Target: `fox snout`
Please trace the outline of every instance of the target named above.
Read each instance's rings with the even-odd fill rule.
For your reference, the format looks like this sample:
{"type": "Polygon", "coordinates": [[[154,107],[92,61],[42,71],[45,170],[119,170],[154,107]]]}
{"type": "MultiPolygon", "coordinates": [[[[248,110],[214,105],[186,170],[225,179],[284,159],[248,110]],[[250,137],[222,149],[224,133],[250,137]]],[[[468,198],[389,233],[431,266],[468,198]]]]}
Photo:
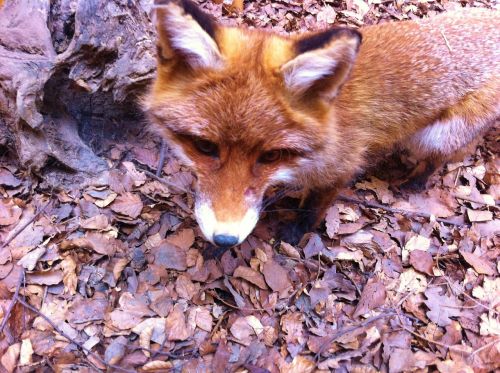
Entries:
{"type": "Polygon", "coordinates": [[[203,194],[198,194],[196,198],[195,207],[195,216],[201,230],[206,239],[212,243],[220,247],[230,247],[242,243],[253,230],[259,219],[260,205],[255,203],[249,204],[242,203],[238,208],[231,208],[231,206],[218,206],[207,196],[203,194]],[[226,211],[231,211],[231,214],[227,214],[226,211]]]}

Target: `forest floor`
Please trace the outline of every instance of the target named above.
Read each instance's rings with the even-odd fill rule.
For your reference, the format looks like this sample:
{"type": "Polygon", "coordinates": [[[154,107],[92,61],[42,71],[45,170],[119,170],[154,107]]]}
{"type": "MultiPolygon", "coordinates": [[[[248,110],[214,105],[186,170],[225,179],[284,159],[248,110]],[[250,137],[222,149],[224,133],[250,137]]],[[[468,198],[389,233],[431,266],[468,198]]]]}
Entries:
{"type": "MultiPolygon", "coordinates": [[[[279,204],[265,214],[253,234],[242,245],[222,253],[205,242],[192,215],[194,177],[169,155],[157,176],[159,144],[140,131],[124,143],[105,142],[100,152],[111,168],[85,187],[47,189],[42,178],[19,169],[10,152],[0,155],[0,371],[69,371],[78,370],[218,372],[395,372],[407,371],[488,372],[500,368],[500,158],[500,132],[497,125],[471,153],[461,160],[447,164],[431,177],[426,191],[419,193],[400,192],[393,181],[401,176],[401,164],[412,163],[403,156],[399,163],[368,174],[347,189],[329,210],[324,227],[306,236],[298,246],[275,240],[278,221],[291,213],[279,204]]],[[[229,14],[222,4],[200,1],[202,7],[225,22],[292,32],[345,24],[353,26],[418,18],[461,7],[466,2],[373,0],[327,1],[258,1],[246,3],[242,15],[229,14]]],[[[488,2],[474,1],[467,6],[491,7],[488,2]]]]}

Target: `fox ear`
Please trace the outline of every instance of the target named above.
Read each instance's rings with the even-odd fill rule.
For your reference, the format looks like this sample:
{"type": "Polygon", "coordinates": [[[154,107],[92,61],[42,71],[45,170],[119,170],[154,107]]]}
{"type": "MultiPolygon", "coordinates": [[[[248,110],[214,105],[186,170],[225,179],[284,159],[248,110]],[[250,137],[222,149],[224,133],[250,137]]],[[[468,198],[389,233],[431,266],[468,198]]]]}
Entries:
{"type": "Polygon", "coordinates": [[[198,6],[189,0],[182,0],[178,1],[157,1],[155,5],[156,11],[156,25],[158,33],[158,56],[160,63],[171,63],[175,61],[182,61],[192,68],[210,68],[215,69],[222,65],[223,60],[215,39],[218,25],[213,18],[199,9],[198,6]]]}
{"type": "Polygon", "coordinates": [[[296,55],[293,59],[283,65],[281,69],[286,87],[293,95],[302,96],[309,91],[327,98],[332,98],[337,95],[342,85],[347,79],[357,56],[362,37],[357,30],[346,28],[337,28],[310,35],[296,41],[295,45],[296,55]]]}

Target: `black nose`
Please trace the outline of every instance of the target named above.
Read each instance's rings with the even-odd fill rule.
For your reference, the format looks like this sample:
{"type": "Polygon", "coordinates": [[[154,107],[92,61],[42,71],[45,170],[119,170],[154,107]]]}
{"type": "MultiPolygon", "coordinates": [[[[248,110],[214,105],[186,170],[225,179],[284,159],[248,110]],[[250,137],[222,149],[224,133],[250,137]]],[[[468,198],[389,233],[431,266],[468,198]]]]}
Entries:
{"type": "Polygon", "coordinates": [[[215,244],[220,247],[230,247],[236,245],[238,242],[238,237],[234,236],[226,235],[218,234],[220,235],[215,235],[213,238],[215,244]]]}

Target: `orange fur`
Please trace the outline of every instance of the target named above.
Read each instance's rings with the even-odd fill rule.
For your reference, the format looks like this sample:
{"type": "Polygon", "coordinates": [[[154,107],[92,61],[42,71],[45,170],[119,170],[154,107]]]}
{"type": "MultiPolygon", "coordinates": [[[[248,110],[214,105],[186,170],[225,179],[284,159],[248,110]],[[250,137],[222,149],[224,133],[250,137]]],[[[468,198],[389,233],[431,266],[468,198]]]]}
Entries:
{"type": "Polygon", "coordinates": [[[473,9],[445,14],[427,20],[384,24],[361,29],[362,43],[354,31],[341,31],[310,49],[306,42],[302,52],[298,46],[308,35],[284,36],[268,32],[210,25],[200,31],[194,23],[197,17],[179,11],[179,2],[158,9],[159,51],[158,76],[143,104],[152,123],[192,168],[198,178],[198,194],[209,200],[217,221],[240,221],[249,207],[259,208],[265,190],[287,172],[291,183],[310,189],[321,190],[324,197],[313,208],[323,211],[334,196],[336,188],[343,185],[380,155],[399,146],[407,147],[423,158],[431,160],[444,159],[488,128],[499,115],[500,61],[500,12],[473,9]],[[182,25],[182,18],[200,37],[195,41],[162,23],[175,21],[182,25]],[[200,153],[194,139],[207,140],[216,145],[219,153],[214,157],[200,153]],[[259,156],[276,149],[281,150],[280,159],[272,162],[259,162],[259,156]],[[339,61],[328,73],[311,78],[316,64],[328,72],[328,59],[339,61]]]}

